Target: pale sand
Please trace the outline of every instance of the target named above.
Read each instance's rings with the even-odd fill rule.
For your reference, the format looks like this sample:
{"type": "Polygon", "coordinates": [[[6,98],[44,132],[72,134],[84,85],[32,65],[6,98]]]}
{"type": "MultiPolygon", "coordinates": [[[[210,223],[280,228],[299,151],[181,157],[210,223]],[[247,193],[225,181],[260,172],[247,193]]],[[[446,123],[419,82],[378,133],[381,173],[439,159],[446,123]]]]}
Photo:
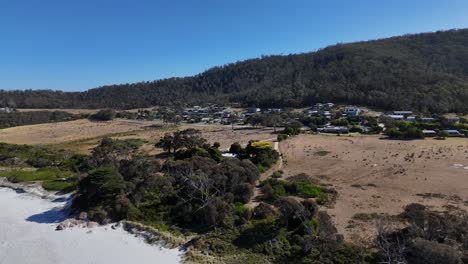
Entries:
{"type": "Polygon", "coordinates": [[[76,264],[105,264],[109,263],[122,264],[137,263],[141,264],[150,263],[181,263],[181,252],[177,249],[167,249],[147,244],[142,239],[128,233],[120,228],[114,230],[107,226],[98,227],[90,229],[77,227],[56,232],[54,221],[59,221],[63,216],[59,209],[64,208],[65,202],[54,202],[28,194],[20,194],[10,189],[0,187],[0,264],[76,264]]]}

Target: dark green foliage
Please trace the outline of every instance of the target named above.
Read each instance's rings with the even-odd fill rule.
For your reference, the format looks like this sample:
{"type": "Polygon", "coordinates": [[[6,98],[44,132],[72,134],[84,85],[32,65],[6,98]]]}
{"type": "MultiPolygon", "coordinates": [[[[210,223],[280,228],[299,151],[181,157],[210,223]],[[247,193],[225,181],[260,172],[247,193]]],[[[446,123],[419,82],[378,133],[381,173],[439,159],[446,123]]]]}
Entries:
{"type": "Polygon", "coordinates": [[[72,179],[66,179],[68,180],[61,179],[58,179],[54,180],[47,180],[42,182],[42,186],[45,190],[52,191],[56,191],[64,193],[66,193],[74,191],[76,187],[76,182],[72,179]]]}
{"type": "Polygon", "coordinates": [[[116,115],[116,114],[115,110],[111,109],[103,109],[94,114],[89,117],[91,119],[89,120],[100,121],[109,121],[114,119],[116,115]]]}
{"type": "Polygon", "coordinates": [[[0,143],[0,163],[5,163],[5,165],[27,165],[38,168],[55,167],[65,171],[76,171],[76,162],[81,163],[83,157],[78,155],[71,155],[70,153],[63,151],[55,151],[43,146],[17,145],[12,144],[0,143]]]}
{"type": "Polygon", "coordinates": [[[247,146],[244,151],[244,156],[251,160],[257,166],[261,167],[265,170],[271,167],[279,158],[279,154],[276,150],[272,149],[270,144],[268,143],[268,147],[267,145],[261,143],[267,143],[267,142],[259,142],[251,141],[247,146]]]}
{"type": "Polygon", "coordinates": [[[277,141],[280,142],[287,139],[289,136],[290,135],[284,134],[279,134],[277,137],[277,141]]]}
{"type": "Polygon", "coordinates": [[[104,137],[101,141],[99,145],[92,150],[90,159],[89,160],[90,165],[94,167],[108,166],[118,168],[120,160],[125,159],[129,159],[138,152],[138,149],[143,145],[144,141],[140,139],[135,139],[115,140],[108,137],[104,137]]]}
{"type": "Polygon", "coordinates": [[[291,136],[297,135],[301,133],[301,129],[300,128],[286,127],[282,132],[282,134],[285,134],[291,136]]]}
{"type": "Polygon", "coordinates": [[[196,76],[184,78],[173,78],[150,82],[106,86],[84,92],[36,91],[1,91],[0,96],[17,107],[30,108],[98,108],[109,107],[119,109],[126,109],[150,107],[155,105],[223,103],[235,102],[247,105],[255,105],[259,107],[306,106],[316,102],[332,101],[338,103],[357,104],[392,110],[397,109],[408,109],[432,112],[457,112],[468,111],[468,90],[467,86],[468,66],[468,29],[410,35],[379,40],[330,46],[316,52],[283,56],[269,56],[216,67],[196,76]]]}
{"type": "Polygon", "coordinates": [[[386,245],[381,252],[383,260],[397,256],[401,259],[405,260],[409,263],[413,263],[417,264],[421,263],[448,263],[459,264],[464,263],[468,250],[468,245],[467,240],[468,230],[465,228],[468,223],[468,216],[467,212],[456,208],[449,208],[445,212],[432,211],[423,205],[414,203],[406,206],[403,213],[398,216],[408,223],[407,227],[397,231],[380,232],[377,242],[384,242],[383,245],[386,245]],[[401,252],[396,255],[395,252],[401,252]]]}
{"type": "Polygon", "coordinates": [[[264,219],[273,218],[277,216],[277,212],[274,207],[266,203],[261,202],[259,205],[254,208],[254,210],[253,215],[254,219],[264,219]]]}
{"type": "Polygon", "coordinates": [[[119,220],[127,218],[127,214],[134,208],[125,196],[127,189],[127,185],[122,176],[115,169],[108,167],[102,167],[89,172],[89,175],[80,181],[78,185],[78,190],[76,196],[73,201],[72,207],[79,210],[88,211],[91,219],[101,222],[105,221],[108,218],[116,220],[119,220]]]}
{"type": "Polygon", "coordinates": [[[262,182],[261,181],[261,185],[264,196],[263,198],[268,201],[276,201],[282,197],[289,195],[293,195],[298,196],[305,198],[316,198],[321,196],[322,192],[322,188],[317,185],[306,175],[296,175],[298,176],[291,177],[286,181],[274,178],[271,178],[262,182]]]}
{"type": "Polygon", "coordinates": [[[28,112],[24,112],[0,113],[0,129],[5,128],[26,125],[38,124],[45,123],[56,122],[69,121],[84,118],[80,115],[74,115],[67,112],[61,111],[30,111],[28,112]]]}
{"type": "Polygon", "coordinates": [[[261,186],[263,194],[263,199],[267,200],[268,201],[275,201],[287,195],[287,193],[285,187],[285,182],[281,180],[273,179],[269,179],[261,183],[261,186]]]}
{"type": "Polygon", "coordinates": [[[243,149],[242,147],[239,143],[235,142],[237,143],[233,143],[230,148],[229,152],[235,154],[241,154],[241,153],[243,149]]]}
{"type": "Polygon", "coordinates": [[[198,147],[196,147],[188,149],[180,150],[175,153],[174,157],[176,160],[185,159],[189,159],[196,156],[203,157],[211,158],[217,162],[220,162],[222,159],[222,153],[217,148],[208,146],[198,147]]]}
{"type": "Polygon", "coordinates": [[[363,129],[361,127],[357,126],[352,126],[349,130],[349,132],[354,133],[363,133],[363,129]]]}
{"type": "Polygon", "coordinates": [[[402,121],[395,121],[392,125],[388,127],[385,133],[389,138],[394,139],[423,139],[424,137],[422,130],[412,124],[413,123],[402,121]]]}
{"type": "Polygon", "coordinates": [[[448,264],[463,264],[460,252],[459,252],[451,246],[438,243],[438,242],[426,240],[421,238],[417,238],[411,242],[406,254],[408,262],[414,264],[437,264],[441,263],[448,264]]]}
{"type": "Polygon", "coordinates": [[[180,131],[177,131],[172,134],[165,134],[155,145],[156,147],[161,148],[169,153],[174,152],[180,149],[190,149],[198,147],[202,147],[206,143],[206,139],[201,138],[201,131],[191,128],[180,131]]]}
{"type": "Polygon", "coordinates": [[[342,126],[347,127],[349,124],[348,120],[344,119],[334,119],[336,120],[332,120],[331,123],[330,121],[331,125],[336,126],[342,126]]]}

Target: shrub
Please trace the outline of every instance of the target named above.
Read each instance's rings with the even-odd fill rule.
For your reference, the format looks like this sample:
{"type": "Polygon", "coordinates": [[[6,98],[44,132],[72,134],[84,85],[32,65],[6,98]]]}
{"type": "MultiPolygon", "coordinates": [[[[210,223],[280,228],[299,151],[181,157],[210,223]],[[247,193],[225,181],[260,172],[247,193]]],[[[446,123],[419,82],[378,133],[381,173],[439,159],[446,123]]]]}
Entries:
{"type": "Polygon", "coordinates": [[[271,206],[265,203],[262,202],[254,208],[253,215],[254,219],[261,219],[274,218],[277,214],[276,210],[271,206]]]}
{"type": "Polygon", "coordinates": [[[101,110],[94,114],[90,116],[91,121],[92,120],[99,121],[109,121],[114,119],[116,115],[116,114],[115,110],[111,109],[103,109],[105,110],[101,110]]]}
{"type": "Polygon", "coordinates": [[[448,245],[441,244],[437,242],[433,241],[429,241],[421,238],[416,238],[410,245],[407,251],[407,259],[409,263],[418,264],[437,264],[441,263],[448,264],[459,264],[463,263],[461,259],[460,253],[453,248],[448,245]]]}
{"type": "Polygon", "coordinates": [[[65,180],[47,180],[42,182],[42,187],[46,190],[50,191],[69,192],[73,191],[75,188],[75,183],[71,181],[65,180]]]}
{"type": "Polygon", "coordinates": [[[279,134],[277,137],[277,141],[280,142],[287,139],[289,136],[286,134],[279,134]]]}
{"type": "Polygon", "coordinates": [[[270,176],[275,179],[281,178],[283,173],[281,172],[283,171],[276,171],[270,176]]]}
{"type": "Polygon", "coordinates": [[[331,123],[330,121],[331,125],[336,126],[342,126],[347,127],[349,124],[348,120],[344,119],[334,119],[336,120],[332,120],[331,123]]]}
{"type": "Polygon", "coordinates": [[[230,148],[229,152],[235,154],[240,154],[242,151],[242,147],[239,143],[235,142],[237,143],[233,143],[230,148]]]}
{"type": "Polygon", "coordinates": [[[349,132],[354,133],[360,133],[362,134],[364,132],[362,128],[358,126],[352,126],[349,130],[349,132]]]}
{"type": "Polygon", "coordinates": [[[308,183],[297,183],[297,187],[298,193],[299,195],[305,198],[315,198],[320,196],[321,192],[321,188],[312,184],[308,183]]]}
{"type": "Polygon", "coordinates": [[[285,187],[285,182],[280,180],[273,179],[269,179],[261,183],[262,191],[264,195],[264,199],[271,201],[275,201],[282,197],[286,196],[287,195],[284,185],[285,187]]]}
{"type": "Polygon", "coordinates": [[[282,134],[285,134],[290,136],[299,135],[301,133],[301,129],[299,128],[286,127],[283,131],[282,134]]]}

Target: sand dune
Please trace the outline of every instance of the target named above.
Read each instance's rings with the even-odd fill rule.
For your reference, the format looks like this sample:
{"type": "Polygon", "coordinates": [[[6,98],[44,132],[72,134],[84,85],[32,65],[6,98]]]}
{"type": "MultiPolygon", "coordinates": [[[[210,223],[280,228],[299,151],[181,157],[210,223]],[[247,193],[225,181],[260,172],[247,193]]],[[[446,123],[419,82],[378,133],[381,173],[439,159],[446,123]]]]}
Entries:
{"type": "Polygon", "coordinates": [[[0,264],[9,264],[13,263],[24,264],[103,264],[111,263],[119,264],[137,263],[141,264],[150,263],[180,263],[180,253],[178,249],[166,249],[146,244],[143,240],[132,235],[120,228],[114,230],[107,226],[92,228],[74,228],[61,231],[55,231],[55,223],[64,218],[60,210],[66,205],[63,201],[55,202],[24,193],[20,194],[10,189],[0,187],[0,264]]]}

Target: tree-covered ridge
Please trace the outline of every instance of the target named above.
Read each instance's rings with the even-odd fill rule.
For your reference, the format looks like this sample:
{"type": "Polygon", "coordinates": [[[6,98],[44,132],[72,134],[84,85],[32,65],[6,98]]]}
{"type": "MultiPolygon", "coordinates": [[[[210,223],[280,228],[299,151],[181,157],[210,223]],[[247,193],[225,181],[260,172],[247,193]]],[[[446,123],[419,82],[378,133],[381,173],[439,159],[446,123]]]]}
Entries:
{"type": "Polygon", "coordinates": [[[218,103],[237,103],[260,106],[287,106],[296,107],[309,105],[315,102],[324,101],[351,104],[360,104],[385,109],[408,109],[435,112],[468,112],[468,29],[409,35],[378,40],[330,46],[315,52],[282,56],[271,56],[248,60],[210,69],[203,73],[192,77],[167,79],[150,82],[106,86],[83,92],[68,93],[56,91],[1,91],[0,96],[6,104],[18,107],[63,107],[101,108],[105,107],[122,108],[135,108],[178,103],[185,104],[218,103]]]}

